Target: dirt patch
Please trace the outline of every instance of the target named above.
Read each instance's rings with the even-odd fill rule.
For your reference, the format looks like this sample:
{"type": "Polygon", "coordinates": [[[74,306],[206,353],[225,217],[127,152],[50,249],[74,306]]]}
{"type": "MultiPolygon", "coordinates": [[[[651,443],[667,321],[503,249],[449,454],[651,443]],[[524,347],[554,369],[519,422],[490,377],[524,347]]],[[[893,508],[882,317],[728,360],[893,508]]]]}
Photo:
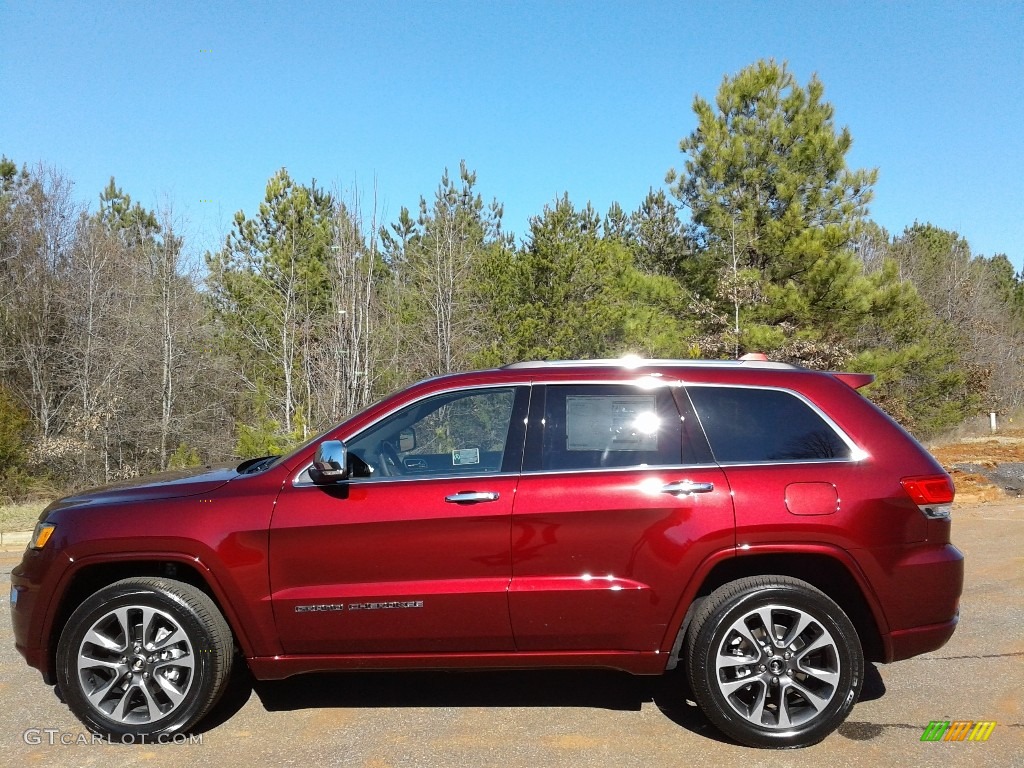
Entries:
{"type": "Polygon", "coordinates": [[[965,463],[994,464],[1006,462],[1024,462],[1024,431],[1014,431],[988,436],[963,438],[952,442],[929,446],[930,452],[943,464],[965,463]]]}
{"type": "Polygon", "coordinates": [[[970,504],[991,502],[1004,500],[1008,497],[1007,492],[983,475],[968,473],[954,468],[946,467],[952,477],[956,491],[956,502],[970,504]]]}
{"type": "Polygon", "coordinates": [[[994,435],[975,437],[966,437],[946,444],[929,446],[929,450],[950,474],[957,489],[956,501],[966,503],[991,502],[1018,497],[1024,493],[1024,430],[1011,430],[994,435]]]}

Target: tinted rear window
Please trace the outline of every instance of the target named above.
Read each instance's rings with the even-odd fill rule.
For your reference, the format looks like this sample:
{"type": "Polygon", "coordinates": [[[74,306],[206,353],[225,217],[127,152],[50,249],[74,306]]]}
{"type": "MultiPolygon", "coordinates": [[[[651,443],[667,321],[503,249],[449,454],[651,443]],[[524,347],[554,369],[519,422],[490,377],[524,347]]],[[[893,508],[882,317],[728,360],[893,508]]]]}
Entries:
{"type": "Polygon", "coordinates": [[[706,433],[716,460],[723,463],[774,462],[838,459],[850,459],[851,449],[836,433],[807,403],[790,393],[778,390],[731,387],[692,387],[686,388],[706,433]]]}

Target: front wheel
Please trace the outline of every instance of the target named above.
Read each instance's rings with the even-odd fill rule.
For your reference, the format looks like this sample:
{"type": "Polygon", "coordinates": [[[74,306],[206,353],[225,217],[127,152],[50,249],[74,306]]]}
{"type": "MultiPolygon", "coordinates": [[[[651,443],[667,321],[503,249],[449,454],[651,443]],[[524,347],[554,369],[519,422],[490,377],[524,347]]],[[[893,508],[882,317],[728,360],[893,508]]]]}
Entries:
{"type": "Polygon", "coordinates": [[[62,633],[57,650],[57,677],[64,699],[77,717],[92,731],[116,739],[144,740],[185,730],[204,716],[220,697],[230,670],[233,644],[230,629],[211,598],[196,587],[169,579],[137,578],[116,582],[90,596],[74,611],[62,633]]]}
{"type": "Polygon", "coordinates": [[[743,578],[714,590],[697,612],[687,636],[687,669],[691,688],[703,712],[723,733],[748,746],[776,748],[802,747],[817,743],[836,729],[846,718],[860,694],[863,681],[864,657],[856,630],[842,609],[822,592],[804,581],[785,576],[743,578]]]}

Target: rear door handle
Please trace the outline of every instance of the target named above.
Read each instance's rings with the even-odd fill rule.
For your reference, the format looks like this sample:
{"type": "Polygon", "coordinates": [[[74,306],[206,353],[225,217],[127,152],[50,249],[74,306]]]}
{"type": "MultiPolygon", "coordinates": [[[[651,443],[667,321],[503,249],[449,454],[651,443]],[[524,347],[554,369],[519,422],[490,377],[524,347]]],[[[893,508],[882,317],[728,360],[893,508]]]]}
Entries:
{"type": "Polygon", "coordinates": [[[465,491],[446,496],[445,501],[449,503],[468,504],[495,501],[499,499],[499,492],[479,492],[465,491]]]}
{"type": "Polygon", "coordinates": [[[714,491],[714,484],[710,482],[694,482],[686,480],[669,483],[661,487],[661,492],[672,494],[688,495],[700,493],[708,493],[714,491]]]}

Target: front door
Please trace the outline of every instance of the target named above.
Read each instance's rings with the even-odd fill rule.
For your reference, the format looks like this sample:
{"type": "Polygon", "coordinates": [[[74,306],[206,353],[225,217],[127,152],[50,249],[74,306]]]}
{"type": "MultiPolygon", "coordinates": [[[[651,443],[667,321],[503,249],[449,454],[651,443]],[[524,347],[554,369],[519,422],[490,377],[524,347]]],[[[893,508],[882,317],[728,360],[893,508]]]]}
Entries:
{"type": "Polygon", "coordinates": [[[519,477],[529,387],[491,387],[443,393],[407,405],[348,440],[351,479],[331,485],[314,485],[303,475],[281,492],[270,527],[270,565],[274,612],[286,654],[430,653],[510,650],[514,648],[506,594],[511,576],[509,541],[513,497],[519,477]]]}

